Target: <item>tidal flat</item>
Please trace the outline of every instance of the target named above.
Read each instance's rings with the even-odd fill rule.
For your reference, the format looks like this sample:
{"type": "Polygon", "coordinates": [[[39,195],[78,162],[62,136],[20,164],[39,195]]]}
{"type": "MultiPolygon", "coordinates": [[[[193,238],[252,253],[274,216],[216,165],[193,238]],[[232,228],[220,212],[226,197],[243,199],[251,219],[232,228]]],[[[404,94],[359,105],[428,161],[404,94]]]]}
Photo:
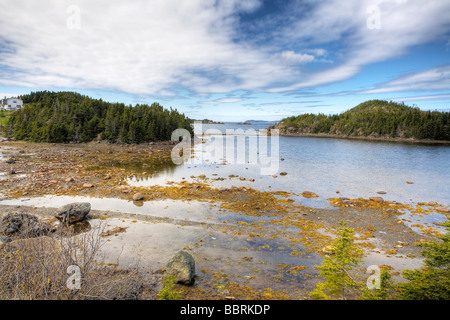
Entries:
{"type": "Polygon", "coordinates": [[[102,262],[113,267],[128,268],[137,262],[152,275],[158,289],[163,268],[174,253],[182,249],[192,254],[196,263],[196,277],[194,286],[182,287],[183,297],[187,299],[304,299],[319,280],[315,266],[320,265],[341,221],[355,230],[356,244],[366,252],[360,274],[364,277],[369,265],[389,265],[395,281],[402,281],[401,270],[421,268],[423,262],[417,242],[434,240],[436,235],[445,231],[439,226],[448,216],[448,206],[431,201],[415,204],[373,199],[336,197],[324,199],[312,193],[256,189],[249,178],[239,179],[241,172],[225,175],[192,174],[174,182],[161,177],[177,168],[171,160],[172,142],[135,145],[121,145],[95,142],[84,144],[39,144],[12,141],[0,143],[0,205],[1,215],[11,212],[32,213],[51,223],[55,222],[54,209],[73,202],[89,202],[93,207],[88,221],[90,226],[84,232],[103,230],[102,262]],[[320,205],[314,206],[316,199],[320,205]]]}

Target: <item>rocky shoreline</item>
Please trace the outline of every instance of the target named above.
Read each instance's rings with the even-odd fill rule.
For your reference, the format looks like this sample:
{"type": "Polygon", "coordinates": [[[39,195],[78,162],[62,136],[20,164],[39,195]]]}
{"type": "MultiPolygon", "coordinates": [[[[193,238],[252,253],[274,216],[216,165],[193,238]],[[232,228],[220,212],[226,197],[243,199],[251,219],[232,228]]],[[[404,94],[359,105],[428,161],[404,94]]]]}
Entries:
{"type": "MultiPolygon", "coordinates": [[[[415,207],[381,199],[329,199],[332,209],[320,209],[296,205],[288,192],[263,192],[247,187],[215,188],[212,181],[204,176],[194,177],[194,182],[184,181],[163,186],[135,187],[128,185],[124,177],[131,175],[149,175],[163,166],[170,165],[171,143],[159,143],[136,146],[97,143],[66,145],[52,144],[34,144],[12,141],[0,143],[0,185],[1,189],[0,210],[1,217],[15,213],[34,215],[51,225],[57,222],[56,208],[24,204],[48,195],[69,198],[115,199],[127,202],[131,206],[142,206],[140,213],[127,212],[126,207],[119,210],[103,210],[92,207],[86,223],[82,225],[85,232],[92,232],[102,225],[105,229],[104,264],[124,268],[132,267],[137,247],[141,253],[141,266],[151,270],[155,288],[161,288],[161,273],[172,256],[181,250],[190,253],[195,261],[195,284],[182,288],[185,297],[222,299],[232,297],[237,299],[306,298],[308,290],[317,282],[314,266],[320,263],[335,235],[335,230],[342,221],[355,230],[356,243],[365,250],[365,265],[391,265],[396,280],[401,281],[401,270],[422,267],[421,249],[415,243],[432,240],[440,229],[438,224],[427,223],[415,224],[411,217],[431,214],[448,215],[448,207],[434,203],[424,203],[415,207]],[[166,214],[172,206],[175,215],[166,214]]],[[[60,221],[67,221],[62,214],[60,221]]]]}
{"type": "Polygon", "coordinates": [[[380,137],[372,136],[354,136],[333,134],[319,133],[315,134],[311,133],[296,132],[295,129],[288,130],[282,129],[276,125],[268,128],[267,131],[270,136],[272,130],[277,129],[279,130],[279,135],[289,137],[300,137],[323,138],[339,139],[350,140],[375,141],[388,142],[400,143],[423,144],[431,144],[446,145],[450,145],[450,141],[446,140],[415,139],[413,138],[395,138],[384,136],[380,137]]]}

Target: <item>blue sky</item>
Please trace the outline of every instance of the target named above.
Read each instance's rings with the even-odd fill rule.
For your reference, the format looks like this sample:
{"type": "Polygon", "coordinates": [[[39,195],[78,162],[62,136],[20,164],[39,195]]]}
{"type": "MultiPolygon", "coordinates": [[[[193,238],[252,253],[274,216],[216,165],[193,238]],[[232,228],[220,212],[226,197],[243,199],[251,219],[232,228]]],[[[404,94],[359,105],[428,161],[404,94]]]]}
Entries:
{"type": "Polygon", "coordinates": [[[349,109],[366,100],[381,99],[398,101],[427,110],[450,111],[450,0],[279,0],[154,0],[116,1],[58,0],[1,0],[0,5],[0,82],[0,97],[9,96],[41,90],[74,91],[108,101],[130,104],[159,102],[166,107],[173,107],[195,119],[207,118],[222,121],[241,121],[249,119],[279,120],[285,117],[305,113],[335,114],[349,109]]]}

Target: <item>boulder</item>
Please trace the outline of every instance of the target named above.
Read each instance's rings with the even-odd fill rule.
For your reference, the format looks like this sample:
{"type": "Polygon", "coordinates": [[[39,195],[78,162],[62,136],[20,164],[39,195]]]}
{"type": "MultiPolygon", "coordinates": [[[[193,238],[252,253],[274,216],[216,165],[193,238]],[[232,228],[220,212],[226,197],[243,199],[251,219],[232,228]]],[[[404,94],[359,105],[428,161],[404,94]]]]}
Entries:
{"type": "Polygon", "coordinates": [[[44,235],[48,234],[51,229],[50,224],[40,221],[36,216],[24,213],[8,213],[1,219],[0,224],[0,233],[6,236],[33,237],[44,235]]]}
{"type": "Polygon", "coordinates": [[[440,212],[449,213],[450,213],[450,209],[443,207],[438,207],[436,210],[440,212]]]}
{"type": "Polygon", "coordinates": [[[86,202],[87,203],[74,203],[63,206],[59,208],[55,214],[55,217],[64,224],[68,225],[72,224],[76,222],[83,221],[89,213],[91,209],[91,204],[86,202]]]}
{"type": "Polygon", "coordinates": [[[179,251],[170,259],[165,269],[166,274],[171,275],[175,277],[177,283],[188,285],[192,284],[194,282],[195,270],[195,261],[191,254],[184,251],[179,251]]]}

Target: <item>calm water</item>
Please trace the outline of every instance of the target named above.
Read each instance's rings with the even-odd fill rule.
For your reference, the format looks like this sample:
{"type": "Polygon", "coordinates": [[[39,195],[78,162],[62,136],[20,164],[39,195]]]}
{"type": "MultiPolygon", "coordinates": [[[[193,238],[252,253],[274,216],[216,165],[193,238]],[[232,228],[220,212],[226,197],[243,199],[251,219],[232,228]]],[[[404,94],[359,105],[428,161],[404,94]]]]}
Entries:
{"type": "MultiPolygon", "coordinates": [[[[237,136],[210,135],[205,137],[204,143],[198,144],[194,151],[196,160],[167,170],[162,170],[151,178],[134,177],[129,179],[129,184],[148,186],[165,183],[169,181],[198,181],[193,176],[205,175],[213,186],[243,185],[262,190],[280,190],[298,193],[308,190],[316,193],[321,197],[317,199],[304,199],[299,196],[298,201],[306,205],[323,206],[327,204],[326,199],[337,196],[336,190],[340,192],[338,196],[361,197],[378,196],[377,191],[385,191],[384,199],[405,202],[435,201],[449,206],[450,156],[450,146],[363,141],[302,137],[280,137],[278,158],[284,160],[279,162],[276,178],[269,174],[262,174],[262,164],[248,163],[250,150],[254,150],[255,141],[245,137],[245,145],[239,145],[237,136]],[[215,145],[223,145],[223,151],[216,153],[209,151],[215,145]],[[226,156],[232,148],[234,158],[226,156]],[[245,162],[236,162],[239,156],[242,160],[245,154],[245,162]],[[240,178],[229,178],[229,175],[238,175],[240,178]],[[280,172],[287,172],[286,176],[280,176],[280,172]],[[413,181],[415,184],[407,184],[406,181],[413,181]],[[240,176],[248,180],[241,181],[240,176]]],[[[202,125],[202,132],[215,128],[224,134],[227,129],[240,129],[251,135],[255,135],[257,130],[265,129],[273,123],[259,123],[248,126],[228,123],[223,125],[202,125]]],[[[269,155],[271,138],[267,137],[267,147],[269,155]]],[[[258,161],[264,152],[258,155],[258,161]]]]}

